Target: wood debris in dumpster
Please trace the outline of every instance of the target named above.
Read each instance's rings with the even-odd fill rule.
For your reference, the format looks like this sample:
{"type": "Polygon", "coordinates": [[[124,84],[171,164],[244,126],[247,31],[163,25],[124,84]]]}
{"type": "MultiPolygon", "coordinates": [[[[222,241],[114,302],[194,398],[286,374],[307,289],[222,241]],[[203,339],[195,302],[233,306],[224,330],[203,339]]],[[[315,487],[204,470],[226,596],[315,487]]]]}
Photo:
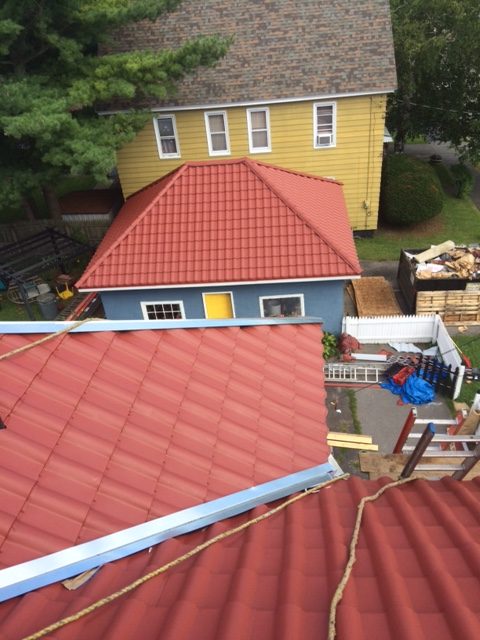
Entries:
{"type": "Polygon", "coordinates": [[[416,271],[415,275],[417,279],[427,280],[434,279],[457,278],[467,280],[475,280],[480,279],[480,247],[477,245],[473,246],[454,246],[450,250],[439,253],[444,247],[452,246],[451,240],[431,249],[416,255],[406,254],[410,257],[413,267],[416,271]],[[420,262],[419,258],[424,258],[420,262]]]}

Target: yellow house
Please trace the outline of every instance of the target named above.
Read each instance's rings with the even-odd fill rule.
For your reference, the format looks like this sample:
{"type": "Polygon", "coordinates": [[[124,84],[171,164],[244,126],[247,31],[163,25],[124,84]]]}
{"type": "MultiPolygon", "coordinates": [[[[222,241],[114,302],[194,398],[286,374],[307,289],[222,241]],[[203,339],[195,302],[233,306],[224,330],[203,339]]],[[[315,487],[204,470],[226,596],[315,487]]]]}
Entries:
{"type": "Polygon", "coordinates": [[[328,3],[303,0],[252,2],[248,0],[205,0],[201,3],[184,1],[179,8],[157,23],[138,23],[119,37],[117,49],[174,47],[176,43],[197,34],[216,34],[233,36],[233,42],[226,56],[215,67],[199,69],[194,75],[180,82],[175,98],[160,104],[149,104],[153,117],[135,139],[118,152],[118,172],[125,198],[187,161],[246,156],[289,169],[334,178],[342,182],[352,230],[370,234],[377,226],[379,193],[383,150],[386,95],[395,89],[395,70],[388,0],[332,0],[328,3]]]}

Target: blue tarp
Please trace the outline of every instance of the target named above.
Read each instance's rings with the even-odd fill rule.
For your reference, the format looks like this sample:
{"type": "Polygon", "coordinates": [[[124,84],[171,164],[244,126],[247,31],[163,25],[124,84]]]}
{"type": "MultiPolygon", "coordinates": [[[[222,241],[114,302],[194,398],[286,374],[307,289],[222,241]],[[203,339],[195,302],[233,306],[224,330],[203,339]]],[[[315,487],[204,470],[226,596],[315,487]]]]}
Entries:
{"type": "Polygon", "coordinates": [[[416,405],[425,404],[433,401],[435,394],[433,386],[429,383],[415,374],[411,374],[407,379],[403,385],[396,385],[391,378],[381,383],[381,387],[389,390],[393,393],[400,396],[403,402],[416,405]]]}

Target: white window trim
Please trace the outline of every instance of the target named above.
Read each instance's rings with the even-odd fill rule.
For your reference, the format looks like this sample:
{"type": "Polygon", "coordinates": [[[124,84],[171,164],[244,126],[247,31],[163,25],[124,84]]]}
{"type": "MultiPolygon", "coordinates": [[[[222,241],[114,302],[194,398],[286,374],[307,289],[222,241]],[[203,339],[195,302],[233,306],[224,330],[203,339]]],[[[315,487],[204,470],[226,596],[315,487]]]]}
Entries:
{"type": "Polygon", "coordinates": [[[247,122],[248,132],[249,150],[250,154],[271,152],[271,143],[270,122],[269,107],[262,107],[260,108],[251,108],[247,109],[247,122]],[[253,137],[252,122],[251,113],[259,112],[261,111],[265,112],[266,116],[266,127],[268,142],[268,146],[264,147],[253,147],[253,137]]]}
{"type": "Polygon", "coordinates": [[[230,155],[230,146],[229,133],[227,113],[224,109],[219,111],[208,111],[204,113],[205,124],[207,141],[209,153],[210,156],[219,156],[230,155]],[[223,117],[225,129],[225,133],[227,149],[225,150],[216,151],[212,149],[212,145],[211,134],[209,123],[209,117],[214,115],[222,115],[223,117]]]}
{"type": "Polygon", "coordinates": [[[153,122],[157,146],[158,152],[160,159],[180,158],[181,156],[178,134],[176,124],[176,119],[174,114],[163,114],[163,113],[153,118],[153,122]],[[176,153],[164,153],[162,150],[161,137],[158,125],[158,120],[162,118],[172,118],[172,123],[177,151],[176,153]]]}
{"type": "Polygon", "coordinates": [[[204,315],[205,319],[208,319],[207,311],[206,298],[207,295],[226,294],[230,295],[231,304],[232,308],[233,318],[236,318],[236,314],[234,302],[233,291],[208,291],[202,292],[202,296],[204,311],[204,315]]]}
{"type": "Polygon", "coordinates": [[[331,148],[336,147],[336,131],[337,125],[336,110],[336,102],[315,102],[313,105],[313,147],[316,149],[320,149],[331,148]],[[317,145],[317,108],[322,106],[332,106],[332,139],[330,145],[317,145]]]}
{"type": "Polygon", "coordinates": [[[300,298],[301,306],[301,317],[305,317],[305,306],[304,295],[303,293],[293,294],[281,294],[276,295],[262,296],[259,297],[259,302],[261,317],[266,317],[264,314],[264,309],[263,302],[270,299],[289,298],[300,298]]]}
{"type": "MultiPolygon", "coordinates": [[[[181,320],[185,319],[185,312],[184,308],[183,301],[179,300],[157,300],[153,301],[141,301],[140,303],[142,311],[143,319],[149,321],[151,320],[148,316],[147,307],[148,305],[173,304],[178,304],[180,308],[181,314],[181,320]]],[[[167,320],[158,320],[161,321],[169,321],[167,320]]]]}

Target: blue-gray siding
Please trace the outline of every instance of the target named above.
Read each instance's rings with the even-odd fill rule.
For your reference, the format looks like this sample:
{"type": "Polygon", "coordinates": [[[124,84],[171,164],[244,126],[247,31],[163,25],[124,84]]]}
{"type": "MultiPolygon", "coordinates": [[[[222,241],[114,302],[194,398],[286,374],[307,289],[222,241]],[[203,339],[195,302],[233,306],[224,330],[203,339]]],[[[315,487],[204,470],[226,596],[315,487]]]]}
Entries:
{"type": "Polygon", "coordinates": [[[205,318],[202,293],[232,292],[235,313],[235,317],[257,317],[261,316],[259,298],[263,296],[278,296],[290,294],[304,294],[305,316],[322,318],[324,330],[336,333],[340,333],[343,313],[344,280],[331,281],[292,283],[280,283],[206,287],[113,291],[102,292],[101,296],[107,318],[112,320],[125,319],[143,319],[140,302],[183,301],[186,318],[205,318]]]}

